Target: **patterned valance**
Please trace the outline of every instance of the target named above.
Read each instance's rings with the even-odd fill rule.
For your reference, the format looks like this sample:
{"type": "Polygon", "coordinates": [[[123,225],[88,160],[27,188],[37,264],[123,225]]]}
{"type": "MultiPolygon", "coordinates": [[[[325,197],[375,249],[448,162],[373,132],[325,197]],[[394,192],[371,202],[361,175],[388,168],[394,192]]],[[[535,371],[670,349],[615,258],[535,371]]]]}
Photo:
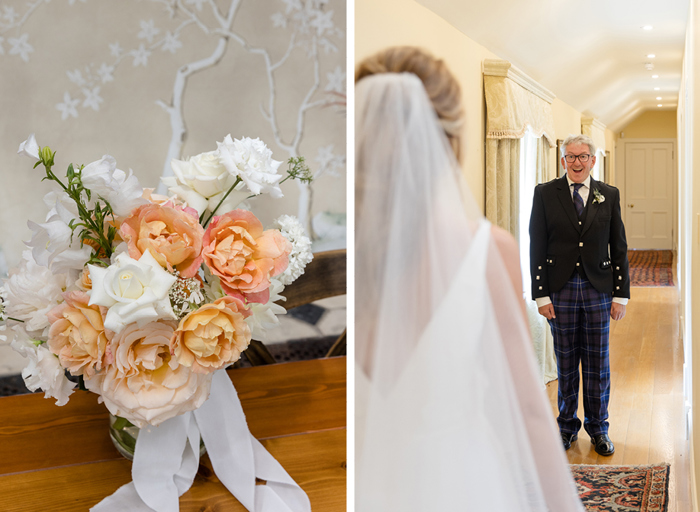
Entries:
{"type": "Polygon", "coordinates": [[[606,126],[596,119],[591,117],[582,117],[581,122],[581,134],[591,137],[595,144],[598,153],[604,154],[606,150],[605,130],[606,126]]]}
{"type": "Polygon", "coordinates": [[[487,112],[487,131],[486,138],[493,139],[501,139],[505,138],[516,139],[522,138],[529,126],[537,138],[544,136],[553,148],[556,141],[551,103],[556,96],[506,61],[487,59],[484,63],[484,84],[487,112]]]}

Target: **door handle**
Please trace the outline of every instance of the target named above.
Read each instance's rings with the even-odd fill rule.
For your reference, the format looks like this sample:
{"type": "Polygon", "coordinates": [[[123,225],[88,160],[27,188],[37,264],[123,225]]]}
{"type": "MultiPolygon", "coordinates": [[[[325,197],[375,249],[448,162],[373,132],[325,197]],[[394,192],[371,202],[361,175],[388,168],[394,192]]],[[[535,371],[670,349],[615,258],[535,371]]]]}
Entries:
{"type": "Polygon", "coordinates": [[[631,208],[635,207],[634,206],[634,204],[628,204],[627,206],[631,208]]]}

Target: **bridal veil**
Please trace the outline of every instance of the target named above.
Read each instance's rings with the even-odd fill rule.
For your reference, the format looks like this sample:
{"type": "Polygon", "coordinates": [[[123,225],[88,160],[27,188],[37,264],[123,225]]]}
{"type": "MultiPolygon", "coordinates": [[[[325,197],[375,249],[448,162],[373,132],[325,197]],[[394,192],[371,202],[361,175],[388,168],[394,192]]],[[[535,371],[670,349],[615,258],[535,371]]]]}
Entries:
{"type": "Polygon", "coordinates": [[[361,79],[356,85],[356,262],[357,450],[356,509],[364,512],[452,510],[510,512],[583,512],[548,402],[539,384],[520,294],[514,290],[489,226],[466,188],[453,153],[420,79],[411,73],[381,73],[361,79]]]}

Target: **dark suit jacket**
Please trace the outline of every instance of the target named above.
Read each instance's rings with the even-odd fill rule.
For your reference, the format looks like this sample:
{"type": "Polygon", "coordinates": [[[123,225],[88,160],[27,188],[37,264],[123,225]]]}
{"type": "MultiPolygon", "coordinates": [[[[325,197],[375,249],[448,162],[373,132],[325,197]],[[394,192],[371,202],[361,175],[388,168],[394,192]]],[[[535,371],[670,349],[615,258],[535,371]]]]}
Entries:
{"type": "Polygon", "coordinates": [[[535,187],[530,226],[530,258],[533,299],[547,296],[562,289],[576,270],[576,264],[580,261],[589,282],[601,293],[612,293],[613,297],[630,298],[630,284],[625,231],[621,216],[619,189],[591,179],[589,194],[582,223],[578,219],[567,180],[565,176],[535,187]],[[604,197],[603,201],[596,200],[596,192],[604,197]]]}

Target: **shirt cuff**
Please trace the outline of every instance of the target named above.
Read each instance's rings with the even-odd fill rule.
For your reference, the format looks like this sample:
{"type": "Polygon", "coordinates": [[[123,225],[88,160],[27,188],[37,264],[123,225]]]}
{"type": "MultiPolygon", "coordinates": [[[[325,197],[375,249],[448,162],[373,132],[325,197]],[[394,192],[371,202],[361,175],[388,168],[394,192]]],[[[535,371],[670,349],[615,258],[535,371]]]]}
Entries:
{"type": "Polygon", "coordinates": [[[535,299],[538,308],[540,308],[548,304],[552,303],[551,299],[548,295],[544,297],[540,297],[535,299]]]}
{"type": "Polygon", "coordinates": [[[629,300],[628,298],[617,297],[613,297],[612,302],[618,303],[622,305],[627,305],[627,304],[629,300]]]}

